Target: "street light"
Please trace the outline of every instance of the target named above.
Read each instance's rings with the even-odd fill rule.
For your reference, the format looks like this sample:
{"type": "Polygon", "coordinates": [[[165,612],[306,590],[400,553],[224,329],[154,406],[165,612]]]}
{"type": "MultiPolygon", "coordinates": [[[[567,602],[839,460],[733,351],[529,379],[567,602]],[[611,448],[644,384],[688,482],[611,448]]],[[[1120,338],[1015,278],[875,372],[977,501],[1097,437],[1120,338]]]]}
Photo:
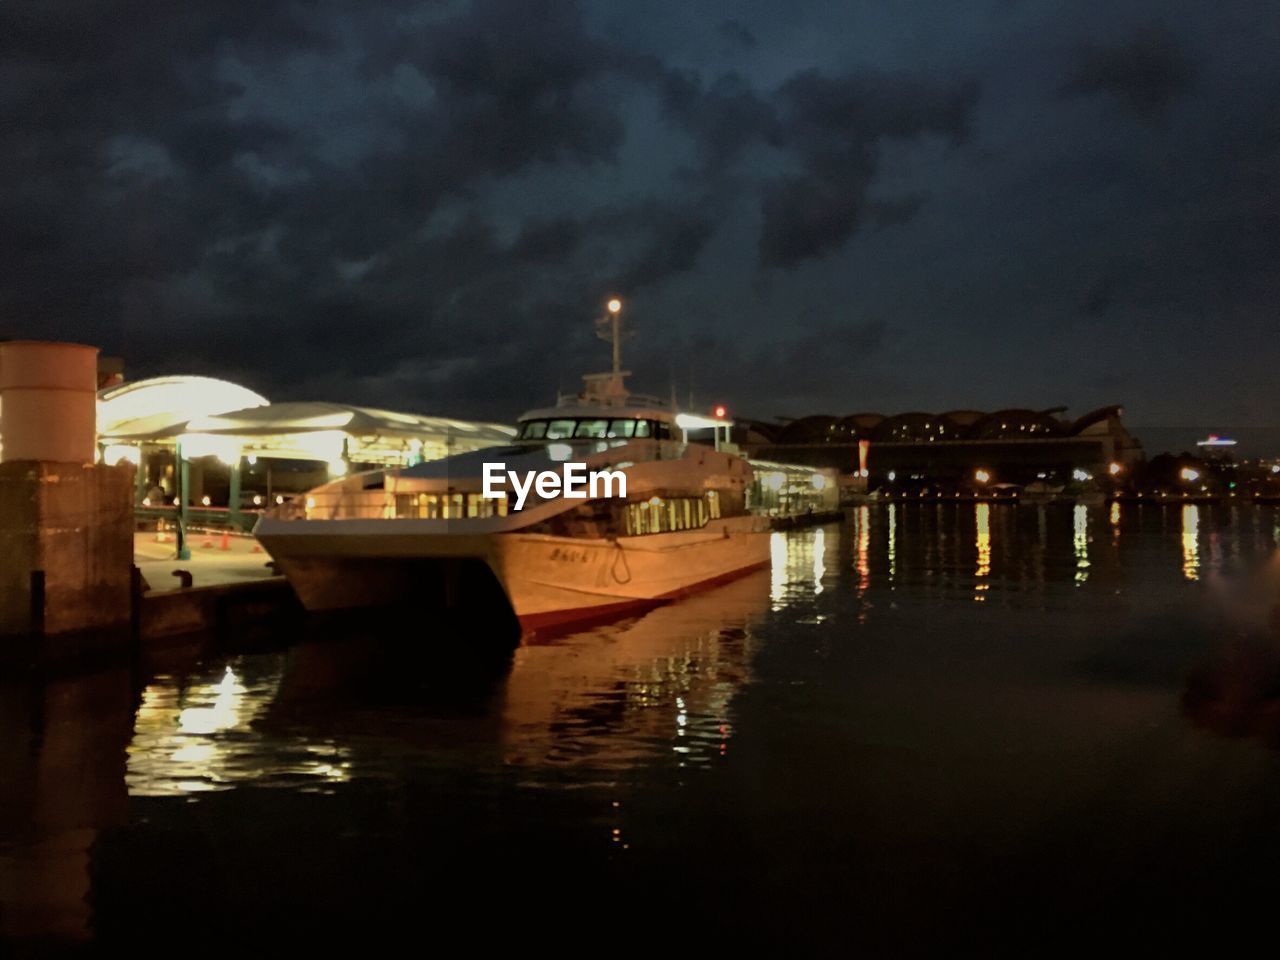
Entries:
{"type": "Polygon", "coordinates": [[[615,297],[610,299],[607,304],[608,313],[615,314],[619,313],[622,307],[622,301],[618,298],[615,297]]]}
{"type": "Polygon", "coordinates": [[[991,478],[990,472],[982,468],[975,471],[974,478],[980,484],[986,484],[991,478]]]}

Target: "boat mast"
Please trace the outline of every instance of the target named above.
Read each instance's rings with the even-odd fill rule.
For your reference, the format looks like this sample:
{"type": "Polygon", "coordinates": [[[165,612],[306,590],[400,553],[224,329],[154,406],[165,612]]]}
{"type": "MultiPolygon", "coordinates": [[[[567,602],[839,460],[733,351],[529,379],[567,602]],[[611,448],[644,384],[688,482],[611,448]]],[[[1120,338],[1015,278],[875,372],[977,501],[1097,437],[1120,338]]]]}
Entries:
{"type": "MultiPolygon", "coordinates": [[[[622,369],[621,356],[622,341],[629,335],[624,329],[621,316],[622,301],[615,296],[606,303],[607,315],[596,321],[597,336],[601,339],[611,342],[612,350],[612,369],[604,389],[605,396],[617,400],[625,399],[626,390],[623,384],[628,372],[622,369]]],[[[606,375],[592,375],[600,380],[606,375]]]]}

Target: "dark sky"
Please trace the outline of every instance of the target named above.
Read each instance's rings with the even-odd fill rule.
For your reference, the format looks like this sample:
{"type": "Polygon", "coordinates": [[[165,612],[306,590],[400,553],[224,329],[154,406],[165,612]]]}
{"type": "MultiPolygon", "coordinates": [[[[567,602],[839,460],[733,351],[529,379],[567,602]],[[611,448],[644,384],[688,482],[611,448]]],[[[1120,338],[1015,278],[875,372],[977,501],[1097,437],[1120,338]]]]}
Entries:
{"type": "Polygon", "coordinates": [[[1274,2],[981,2],[755,2],[479,0],[475,2],[284,3],[48,0],[0,4],[0,334],[90,341],[124,357],[131,377],[183,371],[228,376],[279,399],[335,399],[418,411],[508,418],[608,361],[589,323],[608,294],[620,293],[640,334],[628,347],[635,388],[668,395],[673,375],[684,395],[754,416],[1069,404],[1074,412],[1121,401],[1135,424],[1275,424],[1280,416],[1280,18],[1274,2]]]}

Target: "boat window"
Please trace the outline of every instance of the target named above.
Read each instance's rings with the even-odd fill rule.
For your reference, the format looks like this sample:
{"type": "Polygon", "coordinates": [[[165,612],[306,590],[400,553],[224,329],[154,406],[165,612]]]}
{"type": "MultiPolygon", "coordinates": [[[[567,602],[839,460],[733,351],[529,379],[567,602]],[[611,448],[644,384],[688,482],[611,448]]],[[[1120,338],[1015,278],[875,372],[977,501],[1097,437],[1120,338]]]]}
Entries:
{"type": "Polygon", "coordinates": [[[638,438],[647,438],[651,436],[651,431],[652,421],[636,421],[634,436],[638,438]]]}
{"type": "Polygon", "coordinates": [[[660,500],[656,503],[649,501],[628,504],[622,517],[626,536],[634,536],[662,532],[695,529],[705,524],[708,517],[708,500],[704,498],[677,497],[660,500]]]}
{"type": "Polygon", "coordinates": [[[580,438],[603,438],[606,436],[608,421],[603,419],[580,420],[575,431],[574,436],[580,438]]]}
{"type": "Polygon", "coordinates": [[[710,517],[713,519],[719,519],[721,515],[719,498],[716,491],[708,491],[707,496],[707,500],[710,517]]]}
{"type": "Polygon", "coordinates": [[[655,423],[656,430],[655,435],[657,439],[663,440],[667,440],[671,439],[670,424],[660,421],[655,423]]]}
{"type": "Polygon", "coordinates": [[[529,421],[523,424],[521,433],[520,435],[522,439],[540,439],[544,437],[546,433],[548,425],[546,421],[537,420],[535,421],[529,421]]]}
{"type": "Polygon", "coordinates": [[[620,437],[630,437],[634,436],[637,424],[635,420],[629,419],[619,419],[610,422],[607,436],[611,438],[620,437]]]}
{"type": "Polygon", "coordinates": [[[545,434],[545,438],[549,440],[567,439],[572,437],[576,426],[576,421],[571,419],[565,419],[563,420],[552,420],[548,425],[545,434]]]}

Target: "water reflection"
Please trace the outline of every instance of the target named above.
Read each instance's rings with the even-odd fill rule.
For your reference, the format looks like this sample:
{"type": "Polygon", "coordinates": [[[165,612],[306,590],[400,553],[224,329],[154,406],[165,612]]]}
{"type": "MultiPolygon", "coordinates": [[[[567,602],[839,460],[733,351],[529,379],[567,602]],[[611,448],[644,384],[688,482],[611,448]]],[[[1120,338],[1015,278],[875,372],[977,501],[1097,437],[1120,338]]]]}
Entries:
{"type": "MultiPolygon", "coordinates": [[[[751,856],[815,863],[830,840],[844,855],[823,879],[842,903],[871,876],[904,878],[912,903],[936,856],[975,856],[956,835],[995,838],[994,860],[1016,854],[1046,808],[1055,830],[1080,811],[1089,832],[1119,783],[1165,798],[1164,769],[1203,755],[1210,767],[1239,755],[1210,753],[1203,731],[1279,744],[1280,630],[1204,657],[1210,643],[1244,630],[1200,626],[1181,614],[1218,603],[1231,566],[1258,568],[1276,552],[1277,511],[1253,508],[909,503],[858,507],[845,523],[773,535],[770,569],[640,616],[523,647],[493,660],[473,656],[484,637],[446,634],[428,621],[388,631],[315,628],[270,652],[208,652],[155,667],[0,687],[0,937],[68,941],[92,937],[105,911],[122,931],[167,908],[176,868],[197,847],[233,880],[190,879],[190,901],[235,922],[224,901],[243,885],[246,899],[272,904],[273,860],[289,861],[305,837],[336,894],[353,897],[366,882],[381,895],[455,843],[455,868],[488,836],[490,858],[507,844],[544,842],[558,856],[566,839],[620,857],[646,853],[657,875],[684,868],[732,884],[742,835],[752,836],[751,856]],[[1137,609],[1168,610],[1179,612],[1143,634],[1121,625],[1137,609]],[[872,858],[858,884],[844,882],[865,856],[872,858]],[[325,859],[346,843],[350,861],[325,859]],[[1007,822],[1014,840],[997,848],[1007,822]]],[[[1273,603],[1280,575],[1273,565],[1250,600],[1230,599],[1232,611],[1273,603]]],[[[288,892],[318,917],[332,904],[301,881],[288,892]]],[[[1219,784],[1199,767],[1187,767],[1186,783],[1219,784]]],[[[763,913],[778,901],[763,896],[745,905],[763,913]]]]}
{"type": "Polygon", "coordinates": [[[896,578],[897,533],[896,529],[897,523],[897,504],[891,502],[888,507],[888,544],[887,551],[888,575],[891,582],[896,578]]]}
{"type": "Polygon", "coordinates": [[[819,527],[814,531],[813,548],[813,580],[815,597],[821,594],[823,590],[823,580],[826,570],[825,562],[826,540],[826,531],[824,527],[819,527]]]}
{"type": "Polygon", "coordinates": [[[160,675],[143,688],[128,754],[126,781],[131,796],[185,795],[228,789],[243,783],[317,789],[349,778],[350,762],[343,749],[331,741],[315,742],[303,736],[284,741],[265,735],[258,725],[281,689],[284,655],[253,658],[253,677],[238,675],[245,657],[223,665],[221,671],[183,681],[160,675]]]}
{"type": "Polygon", "coordinates": [[[990,505],[986,503],[975,504],[975,544],[977,557],[974,575],[974,600],[980,602],[985,600],[985,593],[990,586],[986,579],[991,573],[991,550],[990,505]]]}
{"type": "Polygon", "coordinates": [[[1199,553],[1199,506],[1194,504],[1184,505],[1181,512],[1182,524],[1182,571],[1185,578],[1190,581],[1198,581],[1200,568],[1199,553]]]}
{"type": "Polygon", "coordinates": [[[1073,546],[1076,563],[1076,570],[1074,580],[1077,585],[1085,583],[1088,579],[1089,573],[1089,541],[1088,524],[1089,514],[1088,507],[1083,504],[1077,504],[1073,511],[1073,546]]]}
{"type": "MultiPolygon", "coordinates": [[[[612,775],[669,751],[677,767],[704,765],[727,754],[733,733],[732,700],[748,681],[755,642],[750,623],[765,610],[766,584],[771,578],[762,572],[654,611],[634,621],[598,628],[554,644],[521,647],[501,692],[499,733],[503,763],[538,770],[587,765],[598,774],[612,775]]],[[[811,542],[814,569],[822,562],[820,544],[811,542]]]]}
{"type": "Polygon", "coordinates": [[[855,516],[856,554],[857,588],[859,595],[865,594],[870,582],[870,516],[871,512],[869,506],[863,505],[857,508],[855,516]]]}
{"type": "Polygon", "coordinates": [[[48,940],[65,943],[88,939],[92,933],[91,884],[91,850],[100,833],[123,824],[128,814],[123,761],[134,704],[130,674],[122,669],[86,676],[60,679],[45,683],[13,683],[0,688],[0,940],[48,940]]]}

